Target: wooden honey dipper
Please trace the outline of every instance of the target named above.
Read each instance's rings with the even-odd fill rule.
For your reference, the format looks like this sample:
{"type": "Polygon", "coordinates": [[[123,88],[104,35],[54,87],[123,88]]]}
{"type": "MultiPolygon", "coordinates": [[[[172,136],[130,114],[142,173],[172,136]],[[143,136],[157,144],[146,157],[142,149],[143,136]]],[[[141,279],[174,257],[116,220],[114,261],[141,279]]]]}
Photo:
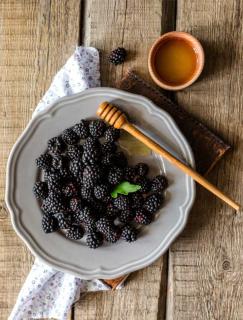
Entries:
{"type": "Polygon", "coordinates": [[[97,115],[102,119],[107,122],[111,125],[118,129],[122,129],[128,132],[137,139],[143,143],[155,152],[159,154],[166,159],[171,163],[191,177],[197,182],[233,208],[238,211],[240,209],[240,205],[235,202],[222,192],[215,186],[208,181],[202,176],[179,160],[151,139],[141,132],[128,121],[124,113],[115,106],[107,102],[102,102],[99,106],[97,111],[97,115]]]}

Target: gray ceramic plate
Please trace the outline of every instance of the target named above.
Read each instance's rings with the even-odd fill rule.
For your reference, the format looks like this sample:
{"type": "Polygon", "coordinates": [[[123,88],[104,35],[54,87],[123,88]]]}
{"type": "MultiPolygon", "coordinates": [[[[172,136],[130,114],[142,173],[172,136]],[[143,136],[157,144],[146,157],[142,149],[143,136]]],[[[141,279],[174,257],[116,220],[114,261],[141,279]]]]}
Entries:
{"type": "MultiPolygon", "coordinates": [[[[35,256],[59,270],[67,271],[85,279],[100,278],[114,278],[149,265],[165,252],[169,246],[185,226],[195,195],[195,186],[193,180],[165,161],[160,157],[152,153],[146,155],[144,161],[149,163],[152,167],[152,173],[165,172],[169,180],[169,185],[164,206],[157,215],[155,221],[150,225],[142,229],[140,237],[135,243],[129,244],[123,241],[119,241],[115,244],[107,244],[95,250],[88,249],[82,240],[76,242],[65,238],[61,233],[56,233],[45,235],[41,228],[41,218],[42,214],[38,203],[32,193],[32,187],[39,174],[35,164],[35,159],[46,150],[46,143],[48,139],[61,133],[62,130],[73,125],[82,118],[90,118],[95,117],[95,113],[98,106],[104,100],[113,102],[126,111],[132,119],[136,119],[136,125],[141,128],[181,159],[193,166],[194,162],[191,150],[187,142],[170,116],[144,97],[109,88],[97,88],[88,90],[82,93],[61,99],[40,113],[32,119],[12,149],[8,162],[7,175],[6,202],[11,215],[12,223],[15,230],[35,256]]],[[[142,160],[138,156],[133,155],[133,161],[142,160]]]]}

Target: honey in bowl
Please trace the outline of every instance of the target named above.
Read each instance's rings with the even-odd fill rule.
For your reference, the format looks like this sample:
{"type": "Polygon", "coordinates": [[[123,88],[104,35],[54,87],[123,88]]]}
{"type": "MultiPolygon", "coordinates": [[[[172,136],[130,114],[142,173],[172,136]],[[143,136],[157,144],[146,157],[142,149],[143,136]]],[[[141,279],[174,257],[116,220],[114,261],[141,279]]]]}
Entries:
{"type": "Polygon", "coordinates": [[[159,46],[155,55],[155,68],[158,75],[161,80],[171,85],[181,85],[185,83],[190,80],[193,76],[196,70],[197,66],[197,54],[191,44],[187,40],[177,38],[173,38],[166,41],[159,46]]]}

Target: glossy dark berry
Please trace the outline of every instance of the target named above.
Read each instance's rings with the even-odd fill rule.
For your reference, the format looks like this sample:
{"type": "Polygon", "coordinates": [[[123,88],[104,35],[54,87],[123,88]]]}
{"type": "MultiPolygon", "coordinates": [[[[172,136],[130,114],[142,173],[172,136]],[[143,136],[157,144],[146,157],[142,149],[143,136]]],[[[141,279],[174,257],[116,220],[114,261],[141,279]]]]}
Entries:
{"type": "Polygon", "coordinates": [[[62,156],[64,155],[60,155],[56,154],[58,155],[54,155],[52,159],[52,167],[55,169],[60,170],[62,168],[66,167],[68,162],[66,157],[62,156]]]}
{"type": "Polygon", "coordinates": [[[168,182],[167,178],[163,175],[159,175],[157,176],[152,180],[151,189],[152,192],[161,192],[165,190],[168,186],[168,182]]]}
{"type": "Polygon", "coordinates": [[[70,162],[69,169],[72,175],[77,178],[82,176],[83,170],[83,163],[82,165],[81,161],[77,160],[74,160],[70,162]]]}
{"type": "Polygon", "coordinates": [[[33,188],[33,192],[36,198],[39,199],[45,199],[48,195],[48,187],[46,182],[39,181],[35,183],[33,188]]]}
{"type": "Polygon", "coordinates": [[[93,232],[88,233],[86,239],[86,243],[89,248],[95,249],[102,245],[103,241],[103,237],[101,233],[93,231],[93,232]]]}
{"type": "Polygon", "coordinates": [[[36,164],[38,168],[43,169],[47,169],[51,167],[52,163],[52,159],[51,155],[50,155],[46,153],[41,155],[36,159],[36,164]]]}
{"type": "Polygon", "coordinates": [[[109,126],[106,130],[104,134],[104,137],[107,142],[114,142],[118,140],[120,136],[120,130],[118,129],[113,128],[115,127],[109,126]]]}
{"type": "Polygon", "coordinates": [[[130,203],[129,198],[129,197],[124,195],[120,195],[116,198],[115,198],[113,202],[115,207],[120,210],[125,211],[129,210],[130,203]]]}
{"type": "Polygon", "coordinates": [[[130,243],[131,242],[133,242],[137,240],[137,233],[138,235],[137,229],[130,225],[126,225],[122,228],[121,237],[121,238],[130,243]]]}
{"type": "Polygon", "coordinates": [[[93,150],[84,150],[82,157],[82,161],[84,165],[91,165],[95,164],[100,161],[100,151],[97,149],[93,150]]]}
{"type": "Polygon", "coordinates": [[[53,216],[52,216],[45,214],[44,216],[43,214],[42,221],[42,228],[45,233],[50,233],[56,231],[58,228],[58,220],[53,216]]]}
{"type": "Polygon", "coordinates": [[[55,137],[51,138],[48,142],[48,151],[49,151],[54,154],[60,154],[64,152],[65,150],[65,145],[61,137],[55,137]]]}
{"type": "Polygon", "coordinates": [[[78,218],[80,222],[84,222],[90,218],[93,217],[92,210],[87,206],[85,206],[85,207],[81,209],[78,213],[79,217],[78,215],[78,218]]]}
{"type": "Polygon", "coordinates": [[[106,241],[111,242],[109,243],[114,243],[118,241],[121,235],[121,230],[117,227],[116,227],[112,229],[104,235],[106,241]]]}
{"type": "Polygon", "coordinates": [[[111,166],[113,164],[113,160],[114,156],[112,153],[105,153],[107,154],[103,154],[101,159],[101,163],[106,166],[111,166]]]}
{"type": "Polygon", "coordinates": [[[77,240],[81,239],[82,238],[84,234],[84,230],[79,226],[72,226],[68,229],[67,229],[66,233],[66,237],[70,239],[77,240]]]}
{"type": "Polygon", "coordinates": [[[143,206],[145,210],[151,213],[155,213],[160,207],[162,203],[162,196],[158,194],[152,194],[145,199],[144,206],[143,206]]]}
{"type": "Polygon", "coordinates": [[[64,195],[67,197],[74,197],[76,196],[78,192],[77,187],[73,182],[71,182],[67,183],[65,186],[64,184],[63,191],[62,189],[64,195]]]}
{"type": "Polygon", "coordinates": [[[97,199],[100,200],[104,199],[105,198],[109,195],[109,188],[108,186],[104,184],[100,184],[100,185],[95,186],[94,190],[94,194],[97,199]]]}
{"type": "Polygon", "coordinates": [[[133,220],[134,216],[133,211],[132,211],[128,209],[129,210],[124,211],[120,211],[119,215],[118,213],[118,217],[120,221],[120,222],[124,223],[128,223],[133,220]]]}
{"type": "Polygon", "coordinates": [[[87,151],[91,152],[95,150],[100,150],[100,146],[101,147],[98,139],[94,137],[88,137],[85,141],[83,145],[83,150],[89,152],[87,151]]]}
{"type": "Polygon", "coordinates": [[[61,213],[56,216],[58,223],[59,230],[60,229],[68,229],[71,225],[71,216],[69,214],[65,214],[61,213]]]}
{"type": "Polygon", "coordinates": [[[92,120],[89,124],[89,130],[91,135],[96,138],[101,138],[99,137],[103,136],[104,132],[106,128],[106,127],[105,123],[101,120],[92,120]]]}
{"type": "Polygon", "coordinates": [[[119,48],[114,49],[110,54],[108,58],[111,63],[115,65],[122,64],[125,60],[127,54],[126,50],[122,47],[117,47],[119,48]]]}
{"type": "Polygon", "coordinates": [[[78,137],[82,139],[86,139],[89,135],[89,121],[85,120],[82,120],[78,123],[72,128],[75,133],[76,133],[78,137]]]}
{"type": "Polygon", "coordinates": [[[136,209],[134,220],[137,223],[143,225],[147,225],[151,223],[153,219],[153,217],[152,213],[144,211],[145,210],[139,209],[137,211],[136,209]]]}
{"type": "Polygon", "coordinates": [[[125,167],[124,170],[124,178],[126,181],[133,182],[136,176],[136,172],[135,168],[131,167],[125,167]]]}
{"type": "Polygon", "coordinates": [[[148,175],[147,174],[149,170],[149,168],[147,164],[143,163],[138,163],[135,167],[137,175],[142,176],[148,175]]]}
{"type": "Polygon", "coordinates": [[[138,177],[137,179],[137,176],[134,182],[142,188],[138,190],[138,192],[143,193],[148,193],[150,191],[151,187],[151,181],[146,177],[138,177]]]}
{"type": "Polygon", "coordinates": [[[114,153],[116,151],[117,147],[115,143],[113,142],[107,141],[109,142],[106,142],[102,145],[101,150],[102,148],[102,153],[105,154],[110,153],[114,153]]]}
{"type": "Polygon", "coordinates": [[[104,217],[103,217],[99,219],[96,223],[97,230],[101,232],[102,234],[106,234],[109,230],[109,229],[113,227],[113,225],[110,220],[104,217]]]}
{"type": "Polygon", "coordinates": [[[55,213],[59,213],[64,211],[65,207],[64,206],[63,200],[60,194],[51,192],[46,199],[43,200],[43,204],[45,207],[47,212],[55,214],[55,213]]]}
{"type": "Polygon", "coordinates": [[[77,143],[79,139],[79,138],[76,133],[71,129],[73,128],[69,128],[64,130],[61,136],[63,141],[68,145],[73,145],[77,143]]]}
{"type": "Polygon", "coordinates": [[[110,184],[115,185],[120,183],[121,182],[122,182],[124,176],[123,174],[123,170],[121,168],[117,167],[112,167],[109,172],[108,175],[108,180],[110,184]]]}
{"type": "Polygon", "coordinates": [[[109,203],[106,208],[105,214],[108,219],[113,219],[113,220],[119,215],[120,211],[119,209],[115,207],[113,203],[109,203]]]}
{"type": "Polygon", "coordinates": [[[72,197],[74,198],[70,199],[69,205],[70,209],[74,212],[80,212],[80,211],[83,207],[82,201],[78,198],[76,197],[72,197]]]}
{"type": "Polygon", "coordinates": [[[144,199],[141,193],[137,192],[133,193],[132,193],[128,196],[130,196],[131,204],[131,208],[141,208],[143,206],[144,200],[144,199]]]}
{"type": "Polygon", "coordinates": [[[92,200],[93,194],[93,192],[91,188],[87,188],[83,187],[82,186],[81,191],[80,193],[82,198],[88,201],[92,200]]]}
{"type": "Polygon", "coordinates": [[[80,145],[69,145],[67,149],[67,155],[70,160],[81,160],[82,154],[82,146],[80,145]]]}
{"type": "Polygon", "coordinates": [[[84,187],[87,188],[93,187],[101,180],[102,176],[102,171],[100,167],[96,165],[85,166],[83,173],[83,177],[82,182],[84,187]]]}

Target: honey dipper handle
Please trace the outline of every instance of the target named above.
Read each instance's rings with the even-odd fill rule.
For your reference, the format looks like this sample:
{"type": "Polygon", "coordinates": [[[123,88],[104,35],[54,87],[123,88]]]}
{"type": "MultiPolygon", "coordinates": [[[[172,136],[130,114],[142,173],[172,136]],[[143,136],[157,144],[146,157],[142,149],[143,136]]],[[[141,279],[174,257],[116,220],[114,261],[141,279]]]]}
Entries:
{"type": "Polygon", "coordinates": [[[228,204],[233,208],[238,211],[240,209],[240,205],[235,202],[222,192],[216,187],[195,171],[177,159],[167,151],[155,142],[141,132],[130,123],[126,122],[122,126],[121,128],[128,132],[137,139],[139,140],[151,149],[166,159],[174,165],[190,176],[197,182],[205,188],[211,192],[219,198],[228,204]]]}

